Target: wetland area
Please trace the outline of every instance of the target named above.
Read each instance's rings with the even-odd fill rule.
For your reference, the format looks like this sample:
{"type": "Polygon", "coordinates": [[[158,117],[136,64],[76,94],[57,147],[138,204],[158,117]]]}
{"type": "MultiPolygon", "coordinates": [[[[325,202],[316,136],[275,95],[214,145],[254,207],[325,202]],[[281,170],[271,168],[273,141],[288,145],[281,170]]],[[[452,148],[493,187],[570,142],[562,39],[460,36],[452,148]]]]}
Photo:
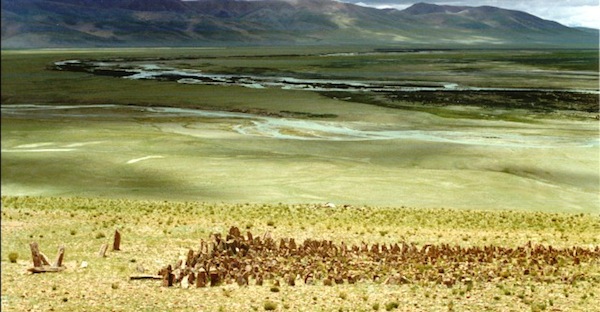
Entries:
{"type": "Polygon", "coordinates": [[[540,50],[475,50],[343,51],[317,50],[230,49],[158,49],[153,52],[140,50],[74,51],[40,53],[4,52],[6,85],[3,95],[2,193],[11,195],[88,196],[278,203],[333,202],[337,204],[533,210],[572,212],[595,212],[599,204],[598,74],[594,51],[540,50]],[[38,61],[41,71],[17,73],[10,69],[28,58],[38,61]],[[35,89],[25,89],[20,85],[26,82],[35,89]]]}

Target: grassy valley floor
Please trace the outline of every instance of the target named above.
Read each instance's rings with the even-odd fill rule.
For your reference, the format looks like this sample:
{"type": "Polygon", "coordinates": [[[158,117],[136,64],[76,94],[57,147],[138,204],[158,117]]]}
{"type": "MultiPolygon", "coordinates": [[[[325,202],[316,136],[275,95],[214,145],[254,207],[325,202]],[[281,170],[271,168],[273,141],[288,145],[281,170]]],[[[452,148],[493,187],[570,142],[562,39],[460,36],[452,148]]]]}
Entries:
{"type": "MultiPolygon", "coordinates": [[[[366,311],[381,310],[420,311],[592,311],[600,302],[596,290],[600,284],[599,215],[531,212],[397,208],[360,206],[224,204],[214,203],[2,196],[2,310],[7,311],[167,311],[261,311],[273,309],[280,311],[366,311]],[[164,287],[156,280],[128,280],[131,275],[152,274],[186,256],[190,249],[198,252],[202,241],[210,242],[210,235],[214,233],[225,235],[232,226],[238,227],[245,237],[247,230],[266,241],[269,236],[278,244],[281,239],[293,238],[300,247],[306,240],[325,240],[339,246],[343,241],[347,246],[404,244],[423,251],[428,245],[465,251],[470,248],[504,248],[512,251],[529,246],[541,246],[544,251],[538,259],[531,250],[522,256],[504,256],[499,252],[489,261],[474,262],[465,258],[439,257],[445,271],[439,269],[434,262],[408,259],[392,271],[382,271],[380,280],[370,275],[386,265],[385,261],[370,264],[351,257],[358,264],[352,271],[362,278],[352,284],[347,280],[327,286],[323,278],[315,277],[309,285],[304,283],[304,276],[297,276],[294,286],[289,286],[280,271],[265,279],[262,286],[257,286],[254,278],[249,278],[250,286],[239,286],[231,280],[215,287],[198,288],[164,287]],[[38,242],[41,251],[52,259],[58,247],[64,244],[66,269],[58,273],[28,274],[27,269],[31,267],[29,243],[38,242]],[[117,228],[122,236],[121,251],[109,251],[106,257],[98,257],[98,251],[103,243],[110,243],[117,228]],[[407,277],[398,282],[388,276],[407,277]],[[372,268],[361,273],[361,265],[372,268]]],[[[266,267],[275,263],[292,266],[291,255],[274,254],[258,260],[266,267]]],[[[325,266],[345,259],[320,256],[325,266]]],[[[307,256],[299,260],[297,266],[311,259],[307,256]]]]}

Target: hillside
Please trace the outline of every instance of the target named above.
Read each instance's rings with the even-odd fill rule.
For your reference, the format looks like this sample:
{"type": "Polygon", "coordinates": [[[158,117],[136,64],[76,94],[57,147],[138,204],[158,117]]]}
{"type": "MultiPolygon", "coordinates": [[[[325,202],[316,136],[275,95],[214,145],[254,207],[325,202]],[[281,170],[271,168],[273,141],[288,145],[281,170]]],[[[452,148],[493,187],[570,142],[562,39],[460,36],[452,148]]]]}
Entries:
{"type": "Polygon", "coordinates": [[[418,3],[404,10],[370,8],[329,0],[312,0],[296,1],[274,0],[253,1],[215,0],[188,1],[174,0],[160,1],[156,0],[2,0],[2,48],[145,46],[185,46],[271,44],[454,44],[484,45],[495,44],[563,46],[568,45],[596,47],[598,43],[598,31],[572,28],[522,12],[486,6],[482,7],[446,6],[418,3]]]}

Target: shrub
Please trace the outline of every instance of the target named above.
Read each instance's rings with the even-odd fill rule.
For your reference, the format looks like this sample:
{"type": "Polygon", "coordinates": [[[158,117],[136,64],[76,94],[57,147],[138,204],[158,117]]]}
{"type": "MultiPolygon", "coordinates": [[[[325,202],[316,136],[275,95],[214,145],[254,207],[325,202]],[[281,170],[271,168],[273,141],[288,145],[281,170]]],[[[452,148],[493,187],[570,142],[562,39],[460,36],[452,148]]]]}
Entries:
{"type": "Polygon", "coordinates": [[[266,301],[264,304],[264,309],[267,311],[271,311],[276,310],[277,306],[278,305],[274,302],[272,301],[266,301]]]}
{"type": "Polygon", "coordinates": [[[12,252],[8,254],[8,258],[11,263],[16,263],[18,258],[18,253],[14,252],[12,252]]]}
{"type": "Polygon", "coordinates": [[[395,301],[387,303],[385,307],[386,311],[390,311],[394,309],[397,309],[399,307],[399,303],[395,301]]]}

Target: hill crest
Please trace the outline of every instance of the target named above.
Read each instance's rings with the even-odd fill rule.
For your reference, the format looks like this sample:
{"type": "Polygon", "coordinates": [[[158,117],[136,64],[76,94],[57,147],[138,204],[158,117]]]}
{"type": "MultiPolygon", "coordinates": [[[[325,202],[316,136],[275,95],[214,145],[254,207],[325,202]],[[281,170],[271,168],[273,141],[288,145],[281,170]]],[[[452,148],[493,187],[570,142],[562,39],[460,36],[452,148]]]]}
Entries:
{"type": "Polygon", "coordinates": [[[567,27],[558,23],[541,19],[528,13],[487,6],[477,7],[441,5],[418,3],[404,10],[378,9],[330,0],[263,0],[257,1],[213,0],[184,1],[180,0],[2,0],[2,48],[125,46],[184,46],[258,44],[537,44],[554,46],[571,45],[598,46],[598,32],[567,27]]]}

